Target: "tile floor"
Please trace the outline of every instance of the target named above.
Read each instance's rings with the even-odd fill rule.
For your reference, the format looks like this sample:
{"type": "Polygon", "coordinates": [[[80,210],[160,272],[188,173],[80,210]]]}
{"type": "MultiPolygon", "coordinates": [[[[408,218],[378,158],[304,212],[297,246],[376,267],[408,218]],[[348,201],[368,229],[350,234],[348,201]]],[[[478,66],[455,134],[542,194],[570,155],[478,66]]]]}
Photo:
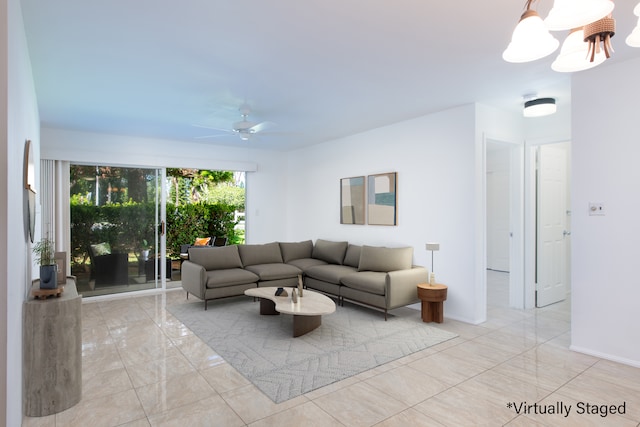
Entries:
{"type": "Polygon", "coordinates": [[[23,426],[126,426],[130,427],[167,426],[400,426],[590,426],[640,426],[640,369],[569,351],[569,300],[541,309],[524,311],[509,309],[506,305],[507,273],[489,272],[488,322],[475,326],[447,319],[439,327],[456,332],[458,338],[280,404],[274,404],[166,311],[164,307],[186,298],[183,290],[173,290],[160,295],[134,297],[127,295],[123,299],[83,303],[83,398],[79,404],[61,413],[46,417],[24,419],[23,426]],[[548,413],[565,411],[570,404],[570,416],[548,413]],[[625,409],[622,415],[611,413],[625,409]]]}

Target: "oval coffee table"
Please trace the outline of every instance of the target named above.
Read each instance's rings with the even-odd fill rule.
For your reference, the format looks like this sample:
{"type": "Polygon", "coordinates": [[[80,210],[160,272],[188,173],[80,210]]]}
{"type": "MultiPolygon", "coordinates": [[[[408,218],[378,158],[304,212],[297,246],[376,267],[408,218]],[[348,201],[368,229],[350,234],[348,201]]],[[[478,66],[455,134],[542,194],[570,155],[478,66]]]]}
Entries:
{"type": "Polygon", "coordinates": [[[323,294],[305,289],[303,292],[303,297],[298,296],[298,302],[294,303],[291,298],[292,292],[294,288],[285,288],[289,296],[274,296],[278,287],[264,287],[245,290],[245,295],[260,298],[260,315],[277,315],[281,313],[293,315],[293,337],[297,337],[305,334],[315,329],[321,325],[321,316],[335,312],[336,307],[334,302],[329,298],[323,294]]]}

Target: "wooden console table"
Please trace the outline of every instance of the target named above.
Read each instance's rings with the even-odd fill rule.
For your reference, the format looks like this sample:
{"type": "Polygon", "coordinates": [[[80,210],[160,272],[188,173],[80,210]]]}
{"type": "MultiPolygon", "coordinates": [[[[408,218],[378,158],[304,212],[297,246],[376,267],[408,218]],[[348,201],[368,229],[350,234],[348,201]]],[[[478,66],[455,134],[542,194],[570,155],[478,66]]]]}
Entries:
{"type": "Polygon", "coordinates": [[[418,284],[418,295],[422,302],[421,309],[422,318],[423,322],[430,322],[443,323],[443,301],[445,301],[447,297],[447,291],[448,287],[446,285],[438,284],[418,284]]]}
{"type": "MultiPolygon", "coordinates": [[[[23,397],[24,415],[38,417],[57,413],[76,405],[81,400],[82,380],[82,344],[81,305],[82,297],[78,295],[74,277],[69,276],[64,287],[64,291],[55,296],[43,299],[34,298],[32,291],[23,305],[23,397]]],[[[32,283],[32,290],[39,290],[39,280],[32,283]]]]}

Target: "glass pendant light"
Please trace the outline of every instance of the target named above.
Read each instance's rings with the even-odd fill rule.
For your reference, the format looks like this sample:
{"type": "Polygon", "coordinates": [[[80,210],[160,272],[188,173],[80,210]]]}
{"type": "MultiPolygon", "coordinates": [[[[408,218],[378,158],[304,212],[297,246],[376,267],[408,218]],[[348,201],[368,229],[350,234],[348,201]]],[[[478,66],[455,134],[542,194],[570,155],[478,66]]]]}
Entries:
{"type": "Polygon", "coordinates": [[[577,28],[572,30],[563,43],[560,53],[551,66],[554,71],[561,72],[573,72],[580,71],[592,68],[600,64],[605,61],[606,57],[602,50],[594,56],[594,60],[592,63],[588,57],[589,45],[584,40],[584,33],[582,28],[577,28]]]}
{"type": "Polygon", "coordinates": [[[628,46],[635,47],[640,47],[640,2],[634,9],[634,14],[639,16],[637,25],[632,31],[632,33],[626,38],[626,42],[628,46]]]}
{"type": "Polygon", "coordinates": [[[598,20],[610,14],[614,8],[614,3],[609,0],[555,0],[554,5],[544,22],[548,29],[552,31],[568,30],[580,27],[598,20]]]}
{"type": "Polygon", "coordinates": [[[533,61],[544,57],[554,52],[559,47],[559,41],[552,36],[548,31],[538,13],[528,8],[523,14],[513,33],[511,42],[503,53],[503,59],[508,62],[519,63],[533,61]]]}

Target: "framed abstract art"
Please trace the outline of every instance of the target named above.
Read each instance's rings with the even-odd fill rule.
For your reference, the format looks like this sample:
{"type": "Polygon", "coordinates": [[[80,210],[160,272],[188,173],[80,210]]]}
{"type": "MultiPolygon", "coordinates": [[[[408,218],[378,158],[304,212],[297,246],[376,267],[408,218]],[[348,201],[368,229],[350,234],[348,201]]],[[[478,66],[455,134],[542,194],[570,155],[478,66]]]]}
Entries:
{"type": "Polygon", "coordinates": [[[341,184],[340,198],[341,202],[340,221],[341,224],[350,224],[365,225],[365,176],[358,176],[356,177],[344,178],[340,180],[341,184]]]}
{"type": "Polygon", "coordinates": [[[367,214],[369,225],[386,225],[393,226],[397,225],[397,172],[368,175],[367,190],[368,211],[367,214]]]}

